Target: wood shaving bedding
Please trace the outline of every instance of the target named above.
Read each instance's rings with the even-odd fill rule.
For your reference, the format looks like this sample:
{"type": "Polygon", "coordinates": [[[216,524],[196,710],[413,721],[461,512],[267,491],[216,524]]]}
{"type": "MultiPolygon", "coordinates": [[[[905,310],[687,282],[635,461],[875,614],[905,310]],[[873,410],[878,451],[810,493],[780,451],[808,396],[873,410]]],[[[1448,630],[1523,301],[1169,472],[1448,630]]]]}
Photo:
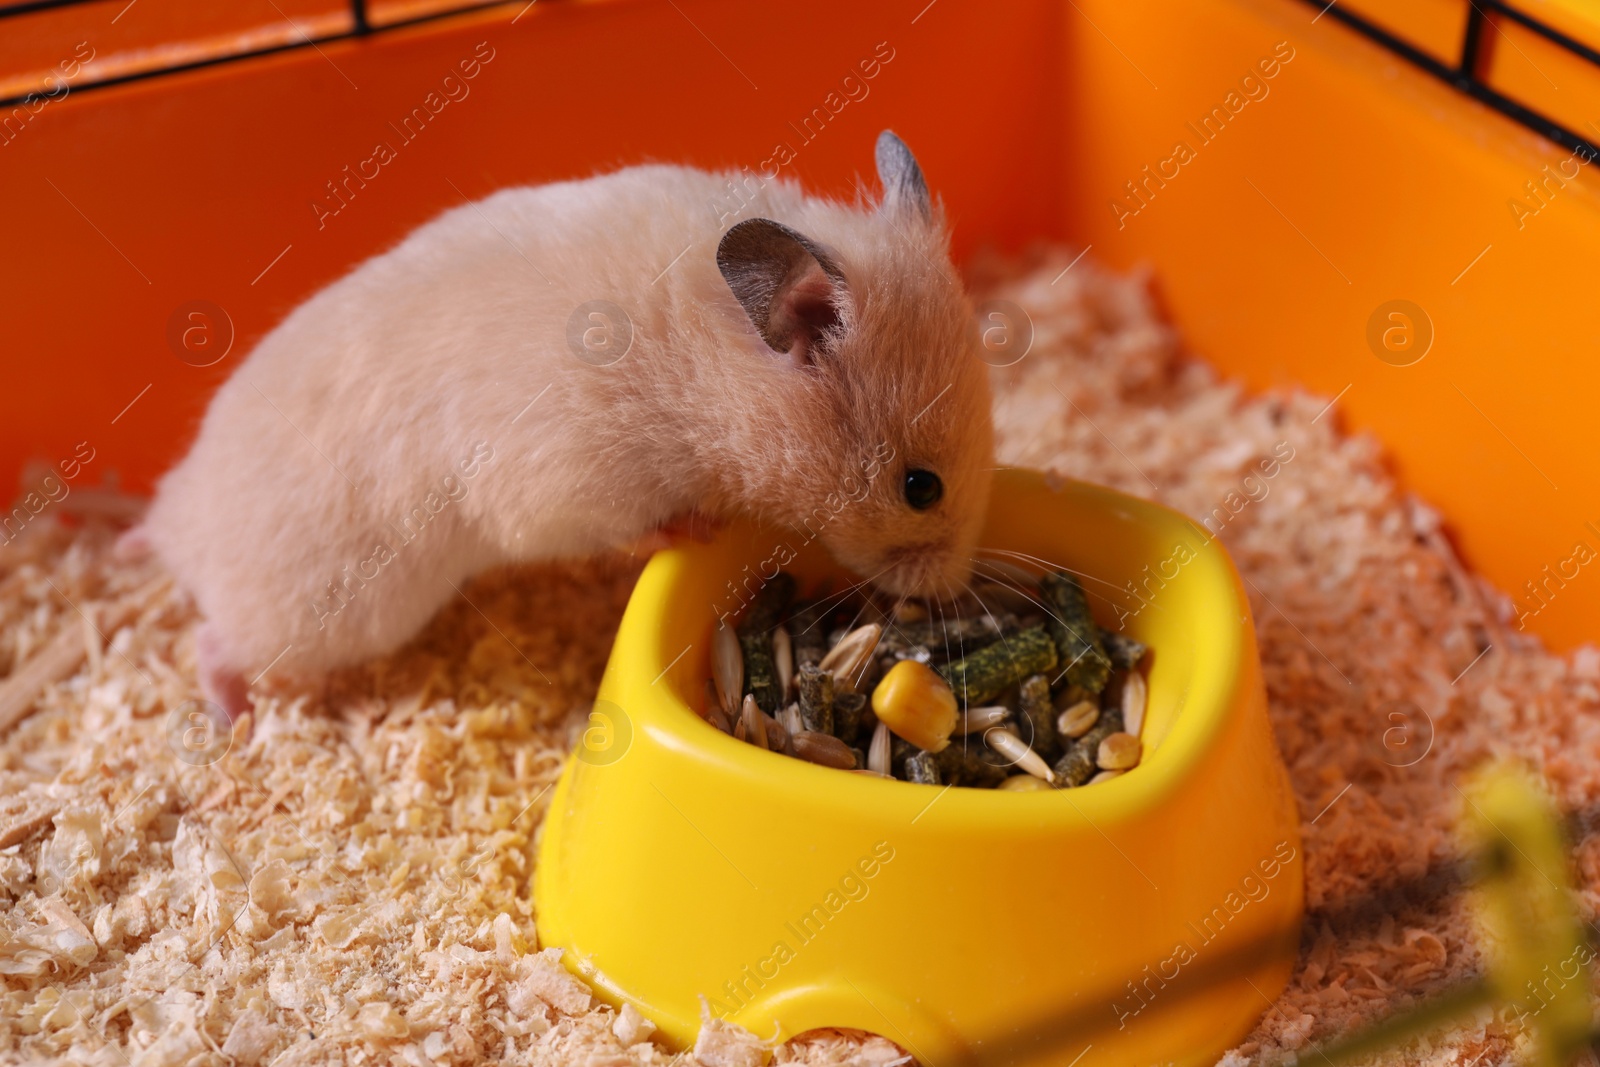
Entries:
{"type": "MultiPolygon", "coordinates": [[[[848,1031],[818,1031],[774,1050],[740,1029],[710,1022],[693,1048],[669,1054],[637,1011],[612,1011],[540,949],[527,891],[544,800],[591,700],[638,565],[618,560],[496,573],[476,582],[405,650],[306,693],[265,680],[254,721],[215,762],[183,762],[184,703],[194,698],[194,610],[155,565],[114,560],[111,529],[40,520],[0,550],[0,676],[53,654],[70,675],[43,688],[36,709],[0,737],[0,1061],[143,1065],[578,1063],[591,1067],[672,1062],[754,1067],[770,1062],[898,1067],[905,1056],[887,1040],[848,1031]]],[[[1001,457],[1154,497],[1203,519],[1223,507],[1222,537],[1248,579],[1275,726],[1303,815],[1310,915],[1291,986],[1226,1064],[1269,1062],[1481,970],[1480,948],[1460,900],[1401,899],[1378,919],[1340,917],[1338,904],[1449,857],[1460,798],[1450,783],[1487,755],[1516,754],[1541,768],[1566,806],[1593,805],[1600,787],[1600,652],[1553,656],[1511,626],[1508,600],[1471,575],[1454,555],[1433,511],[1398,490],[1373,439],[1340,435],[1325,399],[1291,393],[1252,398],[1181,354],[1139,276],[1118,277],[1058,250],[974,270],[981,287],[1028,310],[1036,332],[1028,357],[995,375],[1001,457]],[[1254,464],[1285,442],[1293,451],[1262,495],[1242,483],[1254,464]],[[1394,711],[1409,716],[1411,749],[1396,742],[1394,711]]],[[[1390,1063],[1506,1063],[1520,1038],[1508,1020],[1485,1010],[1469,1024],[1413,1043],[1390,1063]]],[[[1576,853],[1586,917],[1600,904],[1600,848],[1587,838],[1576,853]]]]}

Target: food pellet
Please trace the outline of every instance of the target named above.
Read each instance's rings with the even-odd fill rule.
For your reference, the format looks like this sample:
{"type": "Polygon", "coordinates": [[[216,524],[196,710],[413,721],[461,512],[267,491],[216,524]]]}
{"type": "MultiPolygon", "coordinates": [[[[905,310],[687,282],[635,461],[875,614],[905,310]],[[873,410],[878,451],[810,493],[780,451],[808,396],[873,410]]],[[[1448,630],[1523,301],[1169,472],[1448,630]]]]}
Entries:
{"type": "Polygon", "coordinates": [[[959,699],[966,704],[985,703],[1032,674],[1051,670],[1059,662],[1056,645],[1044,628],[1036,626],[1001,638],[986,647],[939,669],[959,699]]]}
{"type": "Polygon", "coordinates": [[[798,713],[804,729],[821,733],[832,733],[834,728],[833,713],[835,694],[835,682],[832,674],[818,666],[807,664],[801,667],[797,675],[798,713]]]}
{"type": "Polygon", "coordinates": [[[941,776],[934,756],[926,752],[920,752],[907,759],[905,766],[906,780],[915,783],[934,785],[942,785],[941,776]]]}
{"type": "Polygon", "coordinates": [[[1059,649],[1066,680],[1093,692],[1102,691],[1110,675],[1111,663],[1091,615],[1086,596],[1077,578],[1058,571],[1043,577],[1039,584],[1041,595],[1052,609],[1049,613],[1049,630],[1059,649]]]}
{"type": "Polygon", "coordinates": [[[1099,630],[1079,582],[1063,571],[1032,579],[1019,570],[1005,597],[985,598],[972,614],[931,614],[921,606],[889,608],[865,593],[794,603],[796,584],[786,573],[758,593],[737,626],[714,630],[705,719],[714,727],[756,747],[829,768],[929,785],[1023,791],[1075,788],[1108,780],[1138,765],[1149,689],[1142,671],[1150,650],[1132,637],[1099,630]]]}

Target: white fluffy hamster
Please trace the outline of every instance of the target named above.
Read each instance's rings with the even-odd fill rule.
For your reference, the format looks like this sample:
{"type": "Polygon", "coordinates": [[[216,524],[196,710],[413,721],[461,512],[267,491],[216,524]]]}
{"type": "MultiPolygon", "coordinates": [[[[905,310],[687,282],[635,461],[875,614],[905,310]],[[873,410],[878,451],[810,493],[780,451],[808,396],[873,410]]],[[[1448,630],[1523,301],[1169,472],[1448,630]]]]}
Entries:
{"type": "Polygon", "coordinates": [[[989,388],[960,279],[949,257],[947,227],[908,148],[888,130],[876,144],[882,202],[849,204],[808,196],[794,183],[672,166],[640,166],[589,179],[507,190],[443,214],[307,300],[266,336],[213,398],[191,451],[162,481],[137,539],[151,547],[195,600],[206,621],[197,638],[203,691],[235,716],[246,708],[247,679],[262,671],[308,676],[388,652],[405,642],[474,574],[505,563],[587,555],[621,547],[687,518],[747,515],[821,539],[839,561],[892,593],[950,597],[963,585],[988,498],[993,446],[989,388]]]}

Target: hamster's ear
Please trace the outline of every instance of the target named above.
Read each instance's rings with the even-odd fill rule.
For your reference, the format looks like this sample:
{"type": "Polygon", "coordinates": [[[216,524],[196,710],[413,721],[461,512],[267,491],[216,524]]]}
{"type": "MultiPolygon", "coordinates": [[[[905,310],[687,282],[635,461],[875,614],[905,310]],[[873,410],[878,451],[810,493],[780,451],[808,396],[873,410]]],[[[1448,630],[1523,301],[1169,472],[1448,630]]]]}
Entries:
{"type": "Polygon", "coordinates": [[[840,306],[848,291],[843,273],[826,250],[811,239],[775,221],[755,217],[736,224],[721,239],[717,252],[717,265],[733,293],[769,347],[802,363],[809,360],[812,352],[826,343],[826,332],[840,324],[840,306]]]}
{"type": "Polygon", "coordinates": [[[914,212],[925,221],[931,216],[930,196],[919,166],[907,145],[890,130],[880,132],[876,145],[875,158],[878,174],[884,189],[884,197],[880,209],[886,213],[907,214],[914,212]]]}

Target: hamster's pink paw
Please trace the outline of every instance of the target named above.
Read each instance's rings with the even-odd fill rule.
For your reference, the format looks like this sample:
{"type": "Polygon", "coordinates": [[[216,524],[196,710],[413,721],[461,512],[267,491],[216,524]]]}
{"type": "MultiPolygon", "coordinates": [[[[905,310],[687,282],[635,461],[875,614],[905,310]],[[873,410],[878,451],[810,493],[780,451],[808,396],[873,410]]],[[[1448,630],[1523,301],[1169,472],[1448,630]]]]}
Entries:
{"type": "Polygon", "coordinates": [[[202,626],[197,635],[197,666],[198,680],[204,697],[222,708],[231,723],[250,710],[248,695],[249,685],[239,670],[229,664],[222,638],[210,623],[202,626]]]}
{"type": "Polygon", "coordinates": [[[141,524],[131,527],[118,536],[112,548],[113,559],[122,562],[137,562],[147,557],[153,549],[146,528],[141,524]]]}
{"type": "Polygon", "coordinates": [[[671,518],[661,525],[655,533],[667,538],[669,545],[690,541],[701,543],[709,543],[722,528],[724,523],[717,519],[697,511],[692,510],[671,518]]]}
{"type": "Polygon", "coordinates": [[[697,511],[690,511],[671,518],[633,543],[630,550],[636,555],[648,555],[689,542],[709,543],[724,524],[720,521],[697,511]]]}

